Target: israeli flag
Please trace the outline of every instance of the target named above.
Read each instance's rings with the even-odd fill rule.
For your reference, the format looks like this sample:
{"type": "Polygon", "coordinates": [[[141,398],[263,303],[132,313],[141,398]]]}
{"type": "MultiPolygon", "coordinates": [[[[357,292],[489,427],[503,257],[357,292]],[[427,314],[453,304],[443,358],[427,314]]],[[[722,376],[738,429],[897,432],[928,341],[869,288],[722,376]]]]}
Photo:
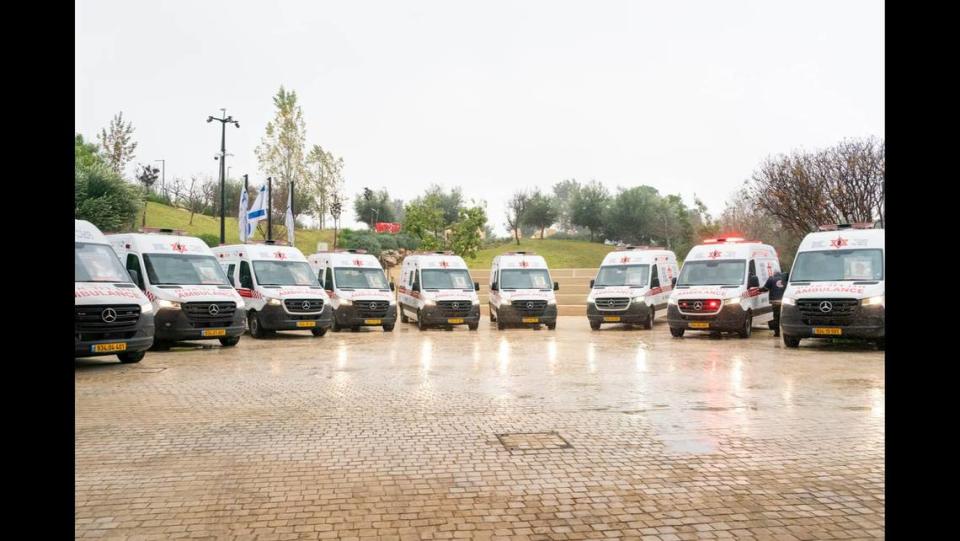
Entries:
{"type": "Polygon", "coordinates": [[[239,206],[238,216],[239,228],[239,235],[241,243],[246,243],[252,231],[252,229],[248,221],[248,194],[246,189],[242,189],[239,206]]]}
{"type": "Polygon", "coordinates": [[[261,187],[261,188],[253,205],[247,213],[248,237],[258,221],[265,220],[267,219],[267,211],[268,189],[266,185],[261,187]]]}
{"type": "Polygon", "coordinates": [[[293,247],[294,243],[294,237],[295,223],[292,209],[293,187],[292,182],[288,191],[288,202],[286,210],[285,225],[287,230],[288,244],[293,247]]]}

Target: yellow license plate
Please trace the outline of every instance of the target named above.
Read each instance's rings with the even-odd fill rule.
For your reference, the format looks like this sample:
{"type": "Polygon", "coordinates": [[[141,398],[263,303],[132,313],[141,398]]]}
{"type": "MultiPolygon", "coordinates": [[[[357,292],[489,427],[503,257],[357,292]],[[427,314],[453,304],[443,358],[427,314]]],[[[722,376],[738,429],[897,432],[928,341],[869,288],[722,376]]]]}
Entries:
{"type": "Polygon", "coordinates": [[[297,327],[305,328],[314,327],[316,326],[316,321],[298,321],[297,323],[297,327]]]}
{"type": "Polygon", "coordinates": [[[812,332],[816,335],[842,335],[842,328],[820,327],[815,327],[812,332]]]}
{"type": "Polygon", "coordinates": [[[115,352],[124,351],[128,348],[126,343],[107,343],[105,344],[96,344],[91,346],[91,351],[95,353],[111,352],[115,352]]]}
{"type": "Polygon", "coordinates": [[[537,323],[539,322],[539,318],[537,317],[526,317],[522,318],[522,323],[537,323]]]}
{"type": "Polygon", "coordinates": [[[451,324],[462,324],[464,323],[464,319],[462,318],[448,318],[448,323],[451,324]]]}
{"type": "Polygon", "coordinates": [[[690,322],[688,327],[695,329],[706,329],[710,327],[710,323],[708,322],[690,322]]]}
{"type": "Polygon", "coordinates": [[[609,322],[617,322],[621,321],[621,317],[619,316],[605,316],[602,321],[609,322]]]}
{"type": "Polygon", "coordinates": [[[380,325],[382,324],[382,320],[378,319],[368,319],[364,320],[364,325],[380,325]]]}
{"type": "Polygon", "coordinates": [[[206,337],[211,336],[226,336],[226,329],[203,329],[202,332],[202,336],[206,337]]]}

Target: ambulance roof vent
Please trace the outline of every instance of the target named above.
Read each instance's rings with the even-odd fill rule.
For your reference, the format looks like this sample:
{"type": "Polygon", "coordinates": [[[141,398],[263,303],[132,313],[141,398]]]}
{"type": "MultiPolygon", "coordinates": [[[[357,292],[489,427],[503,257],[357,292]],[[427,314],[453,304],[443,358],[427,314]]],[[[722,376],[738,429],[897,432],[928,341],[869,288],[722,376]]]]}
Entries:
{"type": "Polygon", "coordinates": [[[453,255],[455,254],[451,251],[447,250],[448,251],[434,251],[429,253],[431,253],[437,255],[453,255]]]}
{"type": "Polygon", "coordinates": [[[346,249],[344,250],[337,250],[344,252],[354,254],[365,254],[368,252],[364,249],[346,249]]]}
{"type": "Polygon", "coordinates": [[[819,231],[835,231],[843,229],[872,229],[877,228],[878,222],[861,222],[857,223],[851,223],[829,224],[819,226],[819,231]]]}

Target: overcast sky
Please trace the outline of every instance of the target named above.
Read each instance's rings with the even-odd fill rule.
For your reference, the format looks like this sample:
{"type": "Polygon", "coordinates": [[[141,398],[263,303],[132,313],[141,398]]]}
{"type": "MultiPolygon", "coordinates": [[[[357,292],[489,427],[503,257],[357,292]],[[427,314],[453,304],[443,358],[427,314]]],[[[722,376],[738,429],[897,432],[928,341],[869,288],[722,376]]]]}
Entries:
{"type": "Polygon", "coordinates": [[[548,187],[561,179],[597,180],[612,188],[647,184],[691,202],[696,193],[717,216],[728,198],[766,156],[795,149],[816,149],[847,137],[884,136],[884,5],[878,0],[830,2],[492,1],[479,2],[175,1],[77,0],[76,6],[75,128],[89,139],[119,111],[135,125],[136,163],[165,158],[167,179],[194,174],[216,177],[221,128],[204,120],[223,108],[241,122],[226,135],[232,177],[248,173],[253,185],[264,181],[253,152],[274,112],[271,98],[281,85],[298,93],[306,121],[308,145],[318,144],[344,158],[347,195],[352,199],[364,186],[388,188],[392,196],[410,200],[432,183],[462,187],[467,198],[486,199],[491,225],[504,234],[504,202],[517,187],[548,187]]]}

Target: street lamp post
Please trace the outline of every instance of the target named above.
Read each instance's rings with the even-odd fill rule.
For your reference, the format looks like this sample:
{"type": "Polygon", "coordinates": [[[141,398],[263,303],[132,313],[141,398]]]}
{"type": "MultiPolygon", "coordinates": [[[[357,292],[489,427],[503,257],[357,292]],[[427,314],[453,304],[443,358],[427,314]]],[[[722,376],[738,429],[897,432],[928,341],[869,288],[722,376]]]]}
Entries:
{"type": "Polygon", "coordinates": [[[239,129],[239,123],[230,116],[226,116],[226,109],[221,108],[222,114],[221,118],[208,116],[207,121],[208,123],[214,120],[221,122],[222,127],[220,161],[220,194],[221,198],[220,211],[220,244],[225,244],[225,177],[226,173],[225,166],[226,153],[225,146],[225,128],[227,124],[232,123],[239,129]]]}

